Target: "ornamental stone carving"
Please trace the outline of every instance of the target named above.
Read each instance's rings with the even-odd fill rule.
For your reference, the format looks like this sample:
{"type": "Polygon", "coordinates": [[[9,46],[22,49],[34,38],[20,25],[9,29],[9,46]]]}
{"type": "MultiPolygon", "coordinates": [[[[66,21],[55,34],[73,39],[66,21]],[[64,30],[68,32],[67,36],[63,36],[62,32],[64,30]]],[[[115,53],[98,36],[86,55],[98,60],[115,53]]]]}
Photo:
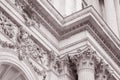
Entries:
{"type": "Polygon", "coordinates": [[[0,40],[0,46],[4,48],[15,49],[16,46],[12,44],[7,42],[8,41],[4,41],[0,40]]]}
{"type": "Polygon", "coordinates": [[[94,68],[97,62],[99,62],[99,59],[96,54],[95,51],[92,50],[92,49],[89,48],[84,51],[83,52],[82,51],[77,51],[78,54],[77,55],[72,55],[72,56],[70,56],[70,58],[74,64],[75,63],[75,65],[78,67],[78,70],[83,68],[88,68],[88,67],[92,69],[94,69],[94,68]],[[81,52],[82,52],[82,53],[81,52]]]}
{"type": "Polygon", "coordinates": [[[36,27],[40,27],[40,23],[37,21],[39,21],[38,18],[35,13],[32,9],[32,7],[26,2],[28,1],[16,0],[15,1],[15,6],[19,9],[21,14],[25,20],[25,22],[26,26],[31,27],[32,26],[36,27]],[[36,19],[37,19],[37,20],[36,21],[36,19]]]}
{"type": "Polygon", "coordinates": [[[99,64],[97,66],[95,70],[96,74],[95,75],[95,79],[98,80],[109,80],[109,79],[111,75],[108,69],[109,69],[109,66],[106,64],[101,60],[99,64]]]}
{"type": "Polygon", "coordinates": [[[19,58],[21,60],[28,58],[32,58],[36,60],[37,62],[46,66],[48,65],[48,54],[47,56],[48,53],[40,47],[31,39],[29,34],[22,29],[20,29],[20,33],[19,31],[17,39],[18,41],[18,46],[19,44],[18,48],[19,58]]]}
{"type": "Polygon", "coordinates": [[[63,69],[63,64],[61,60],[59,59],[55,59],[52,66],[53,70],[57,72],[59,74],[61,74],[63,69]]]}
{"type": "Polygon", "coordinates": [[[43,71],[41,71],[30,61],[28,60],[32,59],[35,60],[36,63],[41,64],[45,67],[46,66],[48,66],[49,62],[49,58],[47,57],[51,56],[47,54],[49,53],[43,49],[43,48],[39,46],[31,39],[31,35],[29,34],[25,31],[24,31],[22,27],[20,27],[19,30],[17,38],[17,43],[18,41],[17,45],[17,49],[18,55],[19,60],[24,61],[22,60],[26,60],[31,65],[33,69],[38,75],[42,75],[43,79],[41,80],[45,80],[46,76],[47,75],[43,75],[43,71]]]}
{"type": "Polygon", "coordinates": [[[92,48],[88,48],[84,50],[85,51],[80,50],[76,52],[78,54],[68,54],[66,59],[65,59],[68,65],[67,69],[69,74],[73,77],[73,80],[108,80],[110,76],[110,73],[108,69],[108,65],[105,64],[100,57],[97,56],[96,52],[91,49],[92,48]],[[84,77],[84,75],[89,75],[86,77],[84,77]]]}
{"type": "Polygon", "coordinates": [[[15,37],[15,25],[2,13],[4,12],[0,12],[0,30],[3,34],[7,35],[10,39],[14,39],[12,38],[15,37]]]}

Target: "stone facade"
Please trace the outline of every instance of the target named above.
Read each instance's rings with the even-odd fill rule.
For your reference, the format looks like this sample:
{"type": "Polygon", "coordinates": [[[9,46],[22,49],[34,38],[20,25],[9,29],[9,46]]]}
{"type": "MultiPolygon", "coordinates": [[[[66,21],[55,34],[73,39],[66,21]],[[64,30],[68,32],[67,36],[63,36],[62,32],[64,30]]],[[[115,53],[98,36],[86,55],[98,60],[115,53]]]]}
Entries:
{"type": "Polygon", "coordinates": [[[119,45],[120,44],[119,37],[119,17],[120,7],[117,0],[116,1],[112,0],[93,0],[95,1],[89,0],[58,0],[57,2],[54,0],[0,0],[0,80],[58,80],[120,80],[120,57],[119,50],[120,52],[119,45]]]}

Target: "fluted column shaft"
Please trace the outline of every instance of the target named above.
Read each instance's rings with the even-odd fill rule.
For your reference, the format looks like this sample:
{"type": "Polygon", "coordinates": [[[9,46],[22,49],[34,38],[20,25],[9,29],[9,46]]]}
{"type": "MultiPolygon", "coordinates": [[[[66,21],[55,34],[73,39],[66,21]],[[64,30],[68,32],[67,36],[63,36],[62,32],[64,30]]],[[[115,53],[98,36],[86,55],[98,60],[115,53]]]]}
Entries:
{"type": "Polygon", "coordinates": [[[79,62],[78,71],[77,69],[78,75],[78,80],[95,80],[95,78],[94,73],[95,75],[94,70],[95,72],[94,65],[95,67],[94,60],[93,56],[94,57],[93,55],[94,54],[88,51],[87,51],[83,53],[79,62]]]}
{"type": "Polygon", "coordinates": [[[76,0],[76,11],[78,11],[82,9],[82,0],[76,0]]]}
{"type": "Polygon", "coordinates": [[[117,17],[117,21],[119,30],[119,36],[120,34],[120,4],[119,0],[114,0],[116,12],[117,17]]]}
{"type": "Polygon", "coordinates": [[[91,61],[86,60],[88,61],[81,61],[80,64],[78,72],[78,80],[95,80],[94,77],[94,65],[91,65],[91,62],[94,63],[91,61]]]}
{"type": "Polygon", "coordinates": [[[75,12],[75,0],[65,0],[65,8],[66,16],[70,15],[71,14],[74,12],[75,12]]]}
{"type": "Polygon", "coordinates": [[[114,0],[104,0],[105,2],[104,1],[105,5],[105,10],[106,16],[105,14],[106,18],[105,16],[107,24],[110,26],[111,30],[115,33],[117,37],[119,37],[119,33],[117,23],[117,19],[115,9],[114,0]]]}

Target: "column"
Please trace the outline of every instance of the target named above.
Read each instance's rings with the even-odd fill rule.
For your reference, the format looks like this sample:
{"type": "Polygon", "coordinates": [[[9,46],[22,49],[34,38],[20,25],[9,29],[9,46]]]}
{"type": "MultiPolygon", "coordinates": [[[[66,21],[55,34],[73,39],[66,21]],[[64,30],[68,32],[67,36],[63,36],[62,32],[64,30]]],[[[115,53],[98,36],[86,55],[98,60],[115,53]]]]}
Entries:
{"type": "Polygon", "coordinates": [[[53,0],[53,5],[59,13],[63,15],[64,17],[65,13],[65,0],[53,0]]]}
{"type": "Polygon", "coordinates": [[[82,0],[76,0],[76,11],[82,10],[82,0]]]}
{"type": "Polygon", "coordinates": [[[66,1],[65,4],[65,8],[66,16],[67,16],[73,13],[74,11],[75,13],[75,0],[64,0],[66,1]]]}
{"type": "Polygon", "coordinates": [[[116,12],[117,17],[117,21],[119,30],[119,37],[120,35],[120,0],[114,0],[116,12]]]}
{"type": "MultiPolygon", "coordinates": [[[[99,0],[83,0],[87,2],[88,6],[92,5],[96,10],[99,14],[100,12],[99,0]]],[[[102,1],[103,1],[104,0],[102,0],[102,1]]]]}
{"type": "Polygon", "coordinates": [[[68,66],[68,64],[64,64],[63,71],[62,75],[60,76],[60,80],[73,80],[71,79],[72,77],[70,75],[68,69],[69,71],[68,66]]]}
{"type": "Polygon", "coordinates": [[[77,67],[78,71],[77,69],[78,75],[78,80],[95,80],[95,75],[94,77],[95,71],[95,59],[94,52],[92,52],[92,51],[88,49],[87,51],[84,51],[80,57],[78,68],[77,67]]]}
{"type": "Polygon", "coordinates": [[[60,80],[75,80],[74,75],[72,74],[75,74],[71,72],[72,70],[71,65],[70,58],[67,54],[67,57],[66,55],[62,61],[63,61],[63,71],[60,77],[60,80]]]}
{"type": "Polygon", "coordinates": [[[118,37],[119,37],[119,33],[117,24],[117,20],[116,15],[114,1],[112,0],[104,0],[105,2],[104,1],[105,5],[105,10],[106,16],[105,14],[106,17],[105,18],[107,23],[111,29],[116,35],[118,37]]]}

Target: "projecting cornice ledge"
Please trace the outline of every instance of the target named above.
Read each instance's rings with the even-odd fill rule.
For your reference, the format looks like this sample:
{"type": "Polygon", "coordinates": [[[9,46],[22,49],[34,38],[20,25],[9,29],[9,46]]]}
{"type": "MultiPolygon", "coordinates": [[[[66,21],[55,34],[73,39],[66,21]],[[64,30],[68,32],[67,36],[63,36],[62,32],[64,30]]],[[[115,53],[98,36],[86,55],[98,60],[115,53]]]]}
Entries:
{"type": "MultiPolygon", "coordinates": [[[[119,48],[120,43],[119,39],[115,36],[113,32],[110,30],[108,26],[104,21],[99,15],[95,9],[91,6],[87,7],[84,9],[78,12],[74,13],[69,16],[65,17],[62,17],[50,4],[45,0],[28,0],[33,2],[33,3],[28,5],[27,7],[31,8],[29,9],[34,11],[31,11],[35,13],[38,14],[34,16],[36,16],[43,20],[44,18],[44,23],[49,24],[49,26],[45,26],[52,34],[53,32],[53,35],[57,35],[56,38],[60,41],[64,39],[68,38],[68,36],[71,36],[77,33],[79,33],[84,30],[85,30],[89,31],[96,40],[103,48],[112,53],[109,53],[111,57],[115,60],[115,61],[120,67],[120,56],[119,51],[120,53],[120,46],[119,48]],[[90,25],[88,26],[83,26],[85,25],[90,25]],[[59,34],[55,34],[56,32],[59,34]]],[[[28,13],[31,14],[33,13],[28,13]]],[[[4,4],[3,2],[2,4],[4,4]]],[[[27,9],[26,7],[25,9],[27,9]]],[[[11,11],[13,11],[12,9],[11,11]]],[[[30,12],[29,10],[28,12],[30,12]]],[[[31,17],[33,17],[32,15],[31,17]]]]}
{"type": "MultiPolygon", "coordinates": [[[[93,6],[86,7],[86,8],[82,10],[72,14],[66,17],[61,16],[59,12],[58,13],[56,9],[55,11],[55,8],[50,5],[46,0],[37,0],[37,4],[38,3],[37,7],[41,5],[42,7],[40,11],[44,11],[42,13],[44,13],[46,14],[42,17],[47,16],[48,21],[50,21],[47,23],[53,24],[52,27],[54,28],[55,32],[57,32],[58,32],[59,36],[55,37],[59,40],[62,40],[68,38],[68,36],[71,36],[84,30],[88,30],[98,42],[101,46],[109,51],[112,51],[112,53],[110,53],[111,57],[116,61],[117,61],[117,63],[120,67],[120,61],[119,63],[120,57],[120,53],[119,55],[120,49],[119,44],[120,46],[120,41],[117,37],[111,30],[109,27],[97,12],[94,8],[93,6]],[[89,27],[87,26],[83,26],[85,25],[86,25],[86,24],[90,26],[89,27]]],[[[48,31],[54,32],[54,31],[50,30],[48,31]]],[[[41,12],[40,12],[38,11],[39,14],[41,14],[41,12]]],[[[54,33],[53,35],[55,35],[54,33]]]]}

